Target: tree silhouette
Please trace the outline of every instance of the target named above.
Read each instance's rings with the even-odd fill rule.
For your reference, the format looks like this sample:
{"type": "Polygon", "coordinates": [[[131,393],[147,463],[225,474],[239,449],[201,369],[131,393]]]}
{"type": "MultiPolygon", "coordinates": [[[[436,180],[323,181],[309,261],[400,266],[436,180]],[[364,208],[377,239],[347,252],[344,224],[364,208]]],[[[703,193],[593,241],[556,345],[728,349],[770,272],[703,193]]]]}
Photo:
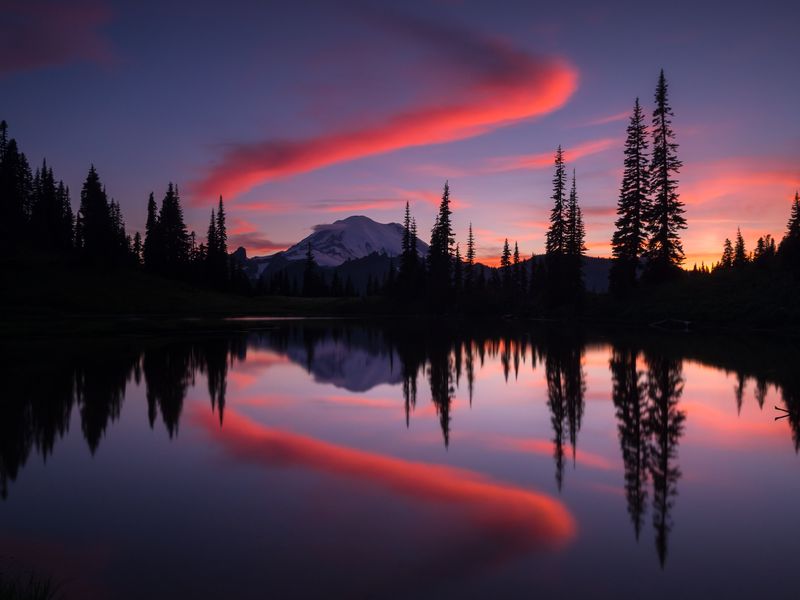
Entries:
{"type": "Polygon", "coordinates": [[[746,265],[749,261],[745,246],[745,242],[739,228],[737,228],[736,242],[734,247],[733,262],[733,266],[740,268],[746,265]]]}
{"type": "Polygon", "coordinates": [[[476,256],[475,241],[472,225],[470,221],[468,232],[466,257],[465,268],[465,288],[469,291],[473,290],[476,282],[475,271],[475,260],[476,256]]]}
{"type": "Polygon", "coordinates": [[[143,250],[143,259],[145,267],[149,270],[157,272],[161,270],[163,261],[162,256],[161,239],[159,227],[158,208],[152,192],[149,195],[147,206],[147,216],[145,230],[145,238],[143,250]]]}
{"type": "Polygon", "coordinates": [[[548,405],[551,415],[551,421],[554,431],[554,459],[556,467],[556,481],[559,492],[563,487],[564,451],[564,433],[566,429],[571,449],[574,463],[576,458],[577,436],[580,429],[585,405],[584,397],[585,385],[583,370],[581,365],[582,345],[576,340],[553,340],[546,349],[545,368],[548,387],[548,405]]]}
{"type": "Polygon", "coordinates": [[[183,217],[183,213],[177,186],[170,182],[162,202],[158,219],[158,231],[160,240],[161,260],[161,266],[163,273],[172,276],[179,276],[183,274],[188,263],[189,245],[189,237],[183,217]]]}
{"type": "Polygon", "coordinates": [[[24,153],[20,152],[15,139],[9,139],[7,123],[3,120],[0,124],[0,216],[0,250],[3,256],[8,256],[17,248],[19,243],[24,237],[33,194],[31,169],[24,153]]]}
{"type": "Polygon", "coordinates": [[[624,170],[617,207],[616,228],[612,238],[612,253],[614,260],[610,274],[610,286],[613,293],[623,295],[636,285],[638,265],[647,248],[647,228],[646,217],[650,211],[649,192],[649,184],[647,128],[644,122],[644,115],[637,97],[628,127],[624,153],[624,170]]]}
{"type": "Polygon", "coordinates": [[[677,482],[681,475],[679,468],[674,463],[677,456],[677,447],[682,433],[686,414],[678,409],[678,403],[683,390],[682,368],[680,361],[662,357],[647,356],[648,426],[652,435],[649,450],[649,472],[653,485],[653,522],[655,530],[655,542],[660,563],[662,568],[666,560],[669,534],[672,528],[671,511],[674,506],[674,499],[677,495],[677,482]]]}
{"type": "Polygon", "coordinates": [[[647,219],[649,232],[647,273],[652,280],[659,281],[673,276],[685,259],[680,238],[680,230],[686,228],[683,204],[679,198],[675,176],[683,165],[677,157],[677,146],[671,120],[673,113],[668,100],[668,86],[662,69],[660,74],[655,96],[656,107],[653,113],[652,126],[653,149],[650,170],[650,183],[651,203],[647,219]]]}
{"type": "Polygon", "coordinates": [[[107,264],[119,255],[117,244],[115,225],[112,220],[112,214],[106,193],[95,167],[92,165],[82,188],[79,213],[81,222],[79,246],[83,257],[86,261],[93,263],[107,264]]]}
{"type": "Polygon", "coordinates": [[[732,244],[730,239],[726,238],[724,243],[723,250],[719,265],[719,268],[725,269],[729,269],[733,266],[734,256],[734,252],[732,244]]]}
{"type": "Polygon", "coordinates": [[[554,201],[550,216],[550,225],[546,235],[546,251],[548,255],[559,255],[565,253],[566,243],[566,214],[565,205],[566,173],[562,148],[559,144],[555,156],[555,171],[553,181],[553,194],[550,198],[554,201]]]}
{"type": "Polygon", "coordinates": [[[585,243],[585,230],[580,206],[578,201],[575,171],[573,171],[573,177],[566,212],[565,252],[566,256],[565,266],[569,269],[565,275],[567,279],[567,292],[572,299],[577,298],[583,290],[584,285],[583,278],[583,257],[586,250],[585,243]]]}
{"type": "Polygon", "coordinates": [[[800,278],[800,192],[796,192],[792,206],[786,232],[780,244],[779,248],[780,264],[787,270],[794,273],[797,278],[800,278]]]}
{"type": "Polygon", "coordinates": [[[449,183],[445,182],[438,213],[432,230],[428,254],[428,267],[432,306],[436,310],[444,310],[450,295],[452,286],[452,265],[455,240],[452,227],[451,218],[449,183]]]}
{"type": "Polygon", "coordinates": [[[618,421],[618,433],[624,465],[625,490],[628,512],[634,527],[635,536],[638,541],[643,523],[647,500],[647,483],[649,460],[649,417],[646,392],[647,388],[637,367],[637,351],[626,348],[614,348],[610,364],[612,379],[612,397],[618,421]]]}

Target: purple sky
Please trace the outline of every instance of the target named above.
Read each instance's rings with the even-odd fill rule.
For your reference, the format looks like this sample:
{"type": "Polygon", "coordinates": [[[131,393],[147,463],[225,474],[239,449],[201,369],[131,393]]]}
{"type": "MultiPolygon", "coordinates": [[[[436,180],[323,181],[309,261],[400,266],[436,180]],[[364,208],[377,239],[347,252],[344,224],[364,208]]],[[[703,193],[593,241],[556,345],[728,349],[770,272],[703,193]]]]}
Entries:
{"type": "Polygon", "coordinates": [[[458,238],[463,242],[469,221],[473,221],[481,257],[496,257],[506,235],[525,253],[542,252],[549,205],[552,153],[559,143],[566,148],[569,167],[577,170],[579,196],[586,214],[589,254],[608,255],[621,168],[626,119],[637,95],[649,112],[659,68],[666,69],[683,168],[680,191],[687,205],[686,264],[717,259],[723,240],[740,226],[750,246],[763,232],[781,236],[795,189],[800,187],[800,79],[797,67],[800,4],[783,1],[743,5],[679,2],[663,14],[655,4],[576,2],[570,4],[472,0],[337,2],[297,0],[290,2],[193,2],[88,0],[0,0],[0,112],[35,166],[45,157],[73,191],[73,204],[88,166],[94,162],[110,194],[121,203],[130,230],[143,230],[147,193],[162,195],[169,180],[179,183],[190,227],[204,233],[212,203],[223,193],[229,210],[232,243],[258,255],[280,249],[306,235],[312,225],[362,213],[383,222],[399,221],[408,199],[426,238],[445,179],[450,179],[458,238]]]}

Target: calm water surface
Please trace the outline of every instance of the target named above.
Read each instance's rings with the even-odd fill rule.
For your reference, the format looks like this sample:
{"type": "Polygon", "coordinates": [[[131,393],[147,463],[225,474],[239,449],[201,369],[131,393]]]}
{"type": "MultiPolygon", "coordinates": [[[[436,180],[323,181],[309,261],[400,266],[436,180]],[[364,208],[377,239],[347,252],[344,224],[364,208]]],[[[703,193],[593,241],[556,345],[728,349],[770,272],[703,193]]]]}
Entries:
{"type": "Polygon", "coordinates": [[[693,335],[598,334],[531,330],[511,323],[469,331],[393,323],[385,326],[284,321],[264,325],[241,323],[247,331],[165,338],[4,343],[0,396],[0,571],[35,571],[60,583],[66,598],[461,597],[619,597],[642,598],[727,597],[796,598],[800,545],[800,353],[796,344],[754,339],[708,339],[693,335]]]}

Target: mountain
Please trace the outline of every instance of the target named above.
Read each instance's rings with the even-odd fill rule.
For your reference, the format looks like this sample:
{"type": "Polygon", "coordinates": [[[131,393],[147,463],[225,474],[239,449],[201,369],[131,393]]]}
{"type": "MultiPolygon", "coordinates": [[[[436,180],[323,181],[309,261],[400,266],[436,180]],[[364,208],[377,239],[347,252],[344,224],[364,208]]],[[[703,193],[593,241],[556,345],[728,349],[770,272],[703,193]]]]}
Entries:
{"type": "MultiPolygon", "coordinates": [[[[305,258],[309,244],[315,259],[325,280],[330,281],[335,270],[341,282],[350,280],[359,293],[364,293],[369,278],[382,282],[392,264],[397,268],[397,258],[401,253],[403,226],[397,223],[379,223],[365,216],[351,216],[331,223],[314,226],[311,234],[286,250],[268,256],[247,258],[244,248],[240,248],[232,255],[253,281],[267,281],[276,274],[283,273],[299,287],[302,282],[305,258]]],[[[584,279],[587,290],[601,293],[608,291],[608,274],[612,260],[604,258],[584,257],[584,279]]],[[[428,245],[418,238],[417,243],[419,254],[424,257],[428,252],[428,245]]],[[[479,265],[487,281],[491,276],[492,268],[479,265]]],[[[523,263],[530,270],[530,258],[523,263]]],[[[538,255],[535,261],[544,260],[544,255],[538,255]]]]}
{"type": "MultiPolygon", "coordinates": [[[[276,262],[284,266],[289,262],[304,260],[309,244],[317,264],[322,267],[337,267],[348,261],[364,258],[373,254],[395,257],[400,255],[404,228],[398,223],[379,223],[365,216],[351,216],[328,224],[317,225],[313,227],[313,233],[288,249],[266,257],[245,258],[241,261],[249,275],[255,279],[259,278],[272,263],[276,262]]],[[[428,245],[418,238],[417,243],[418,251],[421,256],[427,256],[428,245]]]]}

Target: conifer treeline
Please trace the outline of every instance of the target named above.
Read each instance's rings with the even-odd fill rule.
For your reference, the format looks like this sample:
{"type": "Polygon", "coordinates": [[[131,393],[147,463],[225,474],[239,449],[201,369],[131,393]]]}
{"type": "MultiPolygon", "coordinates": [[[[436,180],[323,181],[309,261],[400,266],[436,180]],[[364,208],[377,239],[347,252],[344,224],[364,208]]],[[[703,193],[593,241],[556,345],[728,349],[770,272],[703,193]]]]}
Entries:
{"type": "Polygon", "coordinates": [[[216,213],[212,211],[207,243],[197,245],[195,232],[188,231],[184,221],[178,187],[170,183],[159,208],[152,192],[147,203],[147,220],[144,240],[138,231],[132,236],[127,233],[120,205],[108,195],[96,169],[92,164],[81,189],[79,210],[73,214],[69,190],[61,180],[57,182],[52,168],[45,162],[33,173],[26,157],[19,149],[16,140],[8,137],[7,122],[1,121],[0,126],[0,246],[3,256],[13,258],[25,254],[56,254],[79,263],[104,268],[140,268],[164,276],[208,285],[223,290],[233,290],[249,284],[228,255],[224,205],[221,196],[216,213]]]}
{"type": "Polygon", "coordinates": [[[779,245],[770,234],[765,234],[757,239],[753,252],[748,252],[745,241],[740,228],[738,228],[733,244],[729,238],[725,239],[720,260],[708,269],[703,264],[699,270],[706,272],[722,272],[730,270],[742,270],[751,266],[766,269],[776,269],[791,272],[800,278],[800,191],[795,193],[785,234],[779,245]]]}
{"type": "MultiPolygon", "coordinates": [[[[419,252],[417,224],[406,202],[400,256],[391,260],[384,276],[369,275],[365,289],[358,290],[348,274],[343,282],[337,269],[328,278],[318,266],[309,246],[300,279],[291,276],[288,268],[259,283],[258,292],[281,295],[334,296],[383,295],[398,298],[414,310],[441,312],[473,311],[523,313],[580,307],[585,290],[583,273],[586,233],[578,195],[576,170],[570,176],[561,145],[555,151],[550,214],[543,259],[521,256],[517,242],[504,241],[498,270],[477,263],[476,240],[470,223],[464,253],[454,234],[449,182],[445,182],[426,257],[419,252]]],[[[79,210],[73,214],[69,190],[45,161],[34,173],[3,121],[0,126],[0,251],[4,257],[33,253],[60,253],[84,264],[140,268],[161,276],[191,281],[223,290],[251,291],[250,282],[228,253],[225,208],[221,197],[211,214],[204,244],[185,226],[178,187],[170,182],[159,206],[153,193],[148,196],[145,234],[128,235],[119,204],[109,197],[95,168],[91,167],[81,190],[79,210]]],[[[662,70],[658,78],[650,124],[646,124],[645,113],[637,97],[627,128],[623,172],[611,245],[613,261],[609,277],[610,291],[617,297],[628,297],[640,286],[665,282],[680,276],[685,258],[680,235],[686,224],[676,176],[681,169],[666,78],[662,70]]],[[[720,262],[709,269],[703,265],[694,271],[708,274],[755,265],[790,271],[800,278],[800,194],[796,194],[785,236],[779,244],[768,234],[758,239],[753,253],[748,253],[740,230],[733,243],[726,239],[720,262]]]]}

